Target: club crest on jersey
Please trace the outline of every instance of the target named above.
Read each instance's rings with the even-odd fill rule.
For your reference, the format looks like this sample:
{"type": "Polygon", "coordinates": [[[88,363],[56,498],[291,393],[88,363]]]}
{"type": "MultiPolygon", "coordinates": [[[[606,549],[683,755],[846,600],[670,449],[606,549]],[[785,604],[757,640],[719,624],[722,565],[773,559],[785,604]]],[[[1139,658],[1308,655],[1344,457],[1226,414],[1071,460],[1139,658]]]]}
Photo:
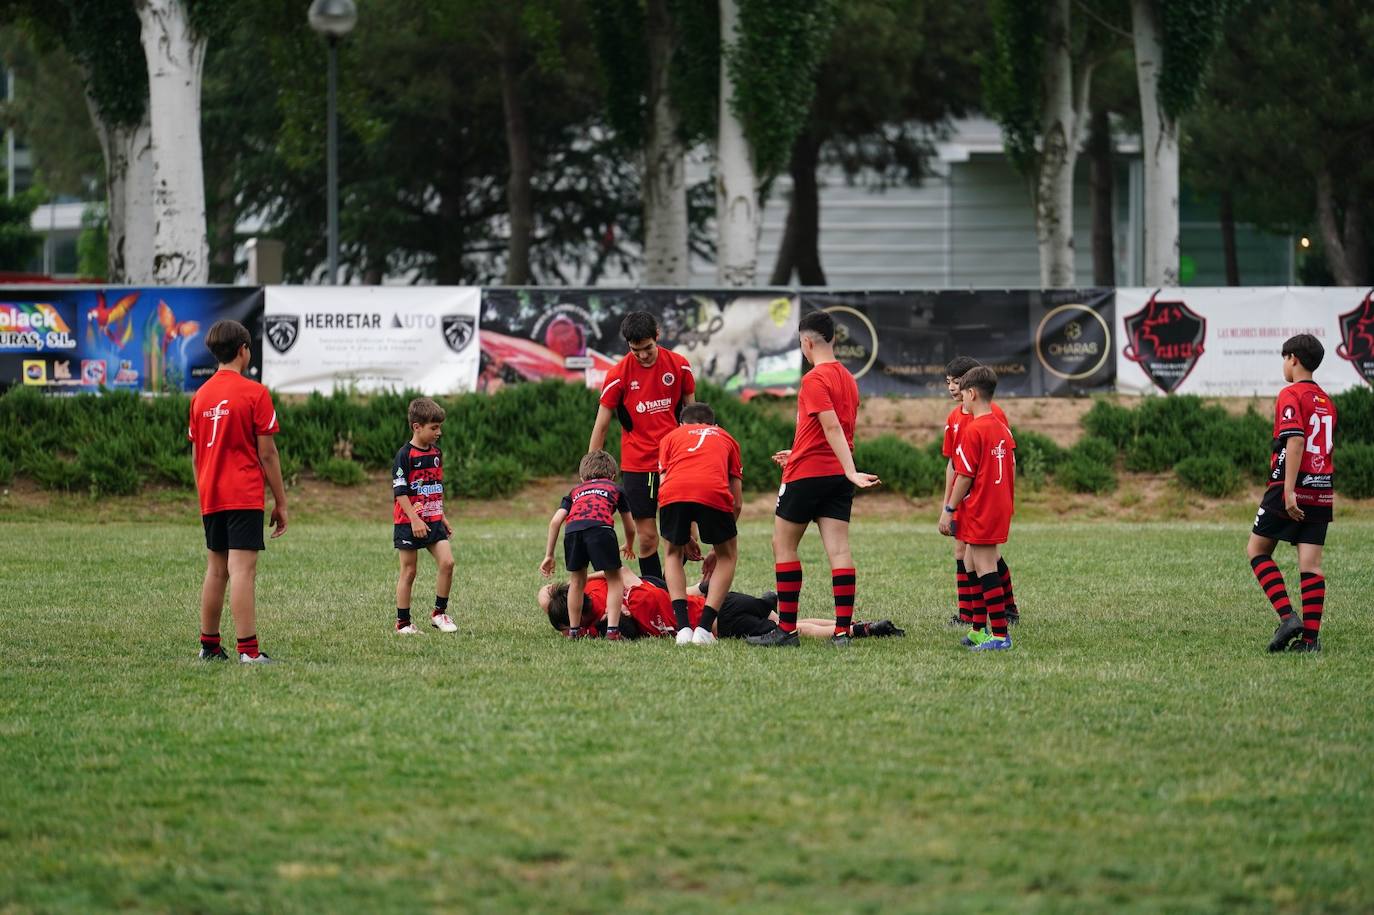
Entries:
{"type": "Polygon", "coordinates": [[[1282,416],[1282,419],[1286,421],[1294,418],[1294,408],[1290,405],[1284,408],[1282,416]]]}
{"type": "Polygon", "coordinates": [[[1207,320],[1192,310],[1182,300],[1160,301],[1158,289],[1142,309],[1124,319],[1127,341],[1122,354],[1125,358],[1138,364],[1152,382],[1165,393],[1173,393],[1189,375],[1203,354],[1207,320]]]}
{"type": "Polygon", "coordinates": [[[450,349],[456,353],[462,353],[476,336],[476,317],[465,315],[444,315],[442,319],[442,331],[445,340],[450,349]]]}
{"type": "Polygon", "coordinates": [[[1355,309],[1339,316],[1342,341],[1336,348],[1337,355],[1351,362],[1357,373],[1368,383],[1374,386],[1374,291],[1370,291],[1355,309]]]}
{"type": "Polygon", "coordinates": [[[662,377],[662,383],[666,386],[671,386],[675,380],[675,375],[670,371],[664,373],[662,377]]]}
{"type": "Polygon", "coordinates": [[[300,319],[299,315],[281,314],[267,316],[264,332],[270,345],[280,354],[285,354],[295,345],[299,338],[299,327],[300,319]]]}

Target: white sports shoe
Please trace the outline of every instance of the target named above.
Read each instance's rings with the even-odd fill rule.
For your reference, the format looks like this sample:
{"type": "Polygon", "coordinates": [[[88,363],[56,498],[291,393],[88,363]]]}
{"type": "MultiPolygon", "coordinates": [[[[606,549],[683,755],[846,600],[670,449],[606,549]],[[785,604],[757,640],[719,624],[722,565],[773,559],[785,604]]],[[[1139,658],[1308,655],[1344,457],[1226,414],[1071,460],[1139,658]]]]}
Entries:
{"type": "Polygon", "coordinates": [[[676,644],[681,645],[687,645],[693,643],[694,630],[685,627],[677,631],[676,638],[676,644]]]}
{"type": "Polygon", "coordinates": [[[394,631],[398,634],[407,635],[412,635],[419,634],[419,631],[412,622],[408,622],[403,626],[396,626],[394,631]]]}
{"type": "Polygon", "coordinates": [[[443,632],[458,632],[458,627],[445,612],[431,616],[431,625],[443,632]]]}
{"type": "Polygon", "coordinates": [[[707,645],[712,644],[716,641],[716,637],[709,631],[702,627],[698,626],[692,632],[692,636],[691,643],[697,645],[707,645]]]}
{"type": "Polygon", "coordinates": [[[276,662],[266,654],[260,653],[255,657],[251,657],[245,653],[240,653],[239,660],[241,664],[272,664],[276,662]]]}

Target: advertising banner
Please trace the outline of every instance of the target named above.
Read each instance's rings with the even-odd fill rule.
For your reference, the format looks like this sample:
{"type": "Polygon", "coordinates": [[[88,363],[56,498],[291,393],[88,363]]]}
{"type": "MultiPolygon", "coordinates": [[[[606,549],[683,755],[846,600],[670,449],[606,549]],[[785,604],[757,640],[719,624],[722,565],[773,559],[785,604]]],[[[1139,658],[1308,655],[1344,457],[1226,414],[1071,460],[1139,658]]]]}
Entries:
{"type": "Polygon", "coordinates": [[[21,383],[53,393],[95,392],[102,388],[153,391],[195,391],[216,369],[216,361],[204,345],[205,332],[219,319],[238,319],[254,336],[251,376],[261,377],[261,348],[258,336],[264,306],[261,289],[222,287],[170,287],[138,288],[85,286],[73,288],[0,289],[0,385],[21,383]]]}
{"type": "Polygon", "coordinates": [[[479,362],[478,321],[481,292],[477,287],[305,287],[267,286],[263,330],[265,383],[277,392],[306,393],[345,387],[361,392],[413,389],[429,394],[463,393],[475,390],[479,362]]]}
{"type": "Polygon", "coordinates": [[[946,397],[944,366],[957,355],[966,355],[994,368],[999,376],[998,396],[1039,396],[1109,388],[1113,375],[1111,290],[950,290],[944,291],[802,292],[802,308],[827,310],[836,320],[836,354],[855,376],[863,395],[946,397]]]}
{"type": "Polygon", "coordinates": [[[677,290],[495,288],[483,290],[480,390],[493,391],[506,384],[552,377],[600,388],[607,371],[629,351],[619,331],[624,316],[635,310],[654,314],[660,326],[660,344],[688,357],[699,380],[708,380],[744,394],[764,390],[781,393],[795,390],[800,378],[800,350],[797,336],[798,304],[795,294],[766,290],[677,290]]]}
{"type": "Polygon", "coordinates": [[[1274,396],[1284,385],[1280,350],[1285,339],[1304,332],[1317,337],[1327,352],[1318,374],[1321,385],[1332,394],[1374,379],[1374,304],[1368,289],[1297,287],[1228,288],[1122,288],[1117,290],[1118,391],[1135,394],[1182,393],[1209,396],[1274,396]]]}

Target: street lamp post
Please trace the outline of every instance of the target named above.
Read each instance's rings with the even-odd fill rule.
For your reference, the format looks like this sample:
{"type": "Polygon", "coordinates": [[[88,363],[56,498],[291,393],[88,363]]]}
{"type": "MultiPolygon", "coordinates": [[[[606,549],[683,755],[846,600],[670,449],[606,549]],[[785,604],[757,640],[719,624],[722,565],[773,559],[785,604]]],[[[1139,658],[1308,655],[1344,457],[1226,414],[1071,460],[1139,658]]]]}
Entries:
{"type": "Polygon", "coordinates": [[[330,284],[337,284],[339,259],[338,196],[337,132],[337,51],[339,40],[354,28],[357,16],[354,0],[313,0],[308,12],[309,25],[325,38],[328,45],[327,114],[327,215],[328,275],[330,284]]]}

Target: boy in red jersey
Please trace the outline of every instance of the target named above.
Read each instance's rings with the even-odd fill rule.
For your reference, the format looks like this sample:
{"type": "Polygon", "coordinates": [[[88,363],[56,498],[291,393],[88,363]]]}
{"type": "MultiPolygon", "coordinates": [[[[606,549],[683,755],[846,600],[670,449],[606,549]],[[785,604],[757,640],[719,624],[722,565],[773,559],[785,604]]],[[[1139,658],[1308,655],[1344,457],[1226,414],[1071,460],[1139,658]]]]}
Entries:
{"type": "MultiPolygon", "coordinates": [[[[971,418],[962,402],[959,380],[967,372],[981,364],[968,356],[958,356],[946,366],[946,383],[949,394],[956,403],[945,424],[942,453],[947,459],[944,504],[948,505],[956,477],[953,460],[961,429],[971,418]]],[[[954,538],[954,550],[956,565],[956,588],[958,612],[947,621],[949,626],[959,628],[971,624],[976,606],[981,604],[981,587],[975,575],[968,569],[965,553],[965,544],[956,534],[954,538]]],[[[1014,599],[1009,568],[999,552],[998,570],[1003,582],[1008,624],[1019,623],[1019,613],[1014,599]]],[[[1010,425],[1000,406],[992,402],[992,413],[1009,429],[1010,425]]],[[[957,531],[957,518],[951,527],[957,531]]]]}
{"type": "Polygon", "coordinates": [[[803,376],[798,397],[798,418],[792,448],[775,454],[773,459],[784,468],[775,514],[773,542],[778,599],[779,629],[747,640],[749,644],[761,646],[797,646],[796,624],[803,575],[797,547],[812,520],[816,523],[832,569],[832,589],[835,605],[835,622],[831,643],[840,647],[849,644],[857,576],[849,546],[848,530],[855,487],[866,488],[879,484],[877,476],[856,471],[852,453],[859,398],[858,387],[852,375],[833,355],[835,324],[830,314],[820,310],[806,314],[798,324],[802,353],[813,368],[803,376]]]}
{"type": "Polygon", "coordinates": [[[660,486],[659,499],[661,535],[668,542],[666,577],[677,627],[676,644],[709,644],[716,641],[711,631],[719,608],[733,581],[737,558],[737,521],[742,505],[742,462],[739,444],[716,424],[714,411],[705,403],[690,403],[682,409],[680,426],[663,438],[659,446],[660,486]],[[695,526],[701,542],[712,544],[716,564],[710,580],[708,598],[699,622],[691,625],[688,614],[686,577],[683,562],[695,526]]]}
{"type": "Polygon", "coordinates": [[[634,555],[635,527],[627,504],[625,492],[613,481],[617,471],[615,459],[602,449],[586,454],[580,462],[579,473],[582,482],[566,496],[550,521],[545,558],[538,568],[543,576],[550,577],[554,569],[554,547],[565,518],[568,522],[564,543],[566,568],[570,576],[569,614],[570,622],[568,633],[569,638],[582,638],[582,597],[587,578],[587,566],[605,574],[608,588],[606,639],[618,641],[623,593],[621,555],[628,559],[634,555]],[[626,545],[618,552],[613,519],[620,513],[626,534],[626,545]]]}
{"type": "Polygon", "coordinates": [[[1313,381],[1313,374],[1324,358],[1324,348],[1314,336],[1302,333],[1287,340],[1281,350],[1284,380],[1289,383],[1276,398],[1270,477],[1249,538],[1247,552],[1253,572],[1280,619],[1268,651],[1320,652],[1319,636],[1325,599],[1325,582],[1321,564],[1328,524],[1332,521],[1334,500],[1332,454],[1337,413],[1331,398],[1313,381]],[[1272,552],[1279,539],[1296,545],[1301,581],[1301,619],[1294,613],[1281,572],[1273,561],[1272,552]]]}
{"type": "Polygon", "coordinates": [[[243,376],[251,358],[249,331],[237,321],[217,321],[206,334],[206,345],[218,362],[218,371],[203,384],[191,400],[188,435],[193,445],[193,466],[206,537],[207,569],[202,588],[200,622],[201,660],[229,660],[220,643],[219,626],[227,587],[231,584],[230,608],[237,635],[237,657],[241,663],[268,663],[272,660],[259,650],[255,621],[255,582],[258,551],[263,550],[264,479],[273,491],[272,539],[282,536],[287,526],[287,509],[279,455],[273,437],[280,429],[270,395],[264,386],[243,376]]]}
{"type": "Polygon", "coordinates": [[[393,543],[398,553],[400,566],[396,592],[397,616],[395,632],[411,636],[419,632],[412,622],[410,613],[412,589],[417,572],[419,549],[427,549],[438,565],[431,625],[442,632],[456,632],[458,628],[447,613],[454,566],[450,542],[453,531],[444,514],[442,455],[436,443],[441,436],[445,413],[441,406],[427,396],[411,400],[407,413],[413,436],[398,452],[393,463],[393,543]]]}
{"type": "MultiPolygon", "coordinates": [[[[658,533],[656,525],[658,485],[658,446],[663,437],[676,429],[681,408],[692,401],[696,383],[688,359],[657,344],[659,330],[654,316],[642,311],[629,313],[622,322],[621,333],[631,351],[606,374],[597,414],[587,452],[602,450],[612,415],[618,416],[622,428],[620,464],[625,493],[636,524],[640,575],[662,577],[663,572],[658,553],[658,533]]],[[[688,558],[699,559],[699,552],[692,543],[688,558]]]]}
{"type": "Polygon", "coordinates": [[[954,536],[954,512],[959,511],[958,534],[966,545],[966,565],[971,564],[980,584],[983,607],[974,609],[973,627],[963,642],[976,651],[1008,650],[1013,646],[1007,628],[1002,580],[998,570],[999,546],[1007,541],[1014,508],[1015,443],[1008,427],[991,412],[997,383],[996,372],[985,366],[976,366],[960,378],[961,399],[971,418],[965,422],[954,450],[955,481],[937,526],[942,535],[954,536]],[[990,636],[984,626],[991,626],[990,636]]]}

